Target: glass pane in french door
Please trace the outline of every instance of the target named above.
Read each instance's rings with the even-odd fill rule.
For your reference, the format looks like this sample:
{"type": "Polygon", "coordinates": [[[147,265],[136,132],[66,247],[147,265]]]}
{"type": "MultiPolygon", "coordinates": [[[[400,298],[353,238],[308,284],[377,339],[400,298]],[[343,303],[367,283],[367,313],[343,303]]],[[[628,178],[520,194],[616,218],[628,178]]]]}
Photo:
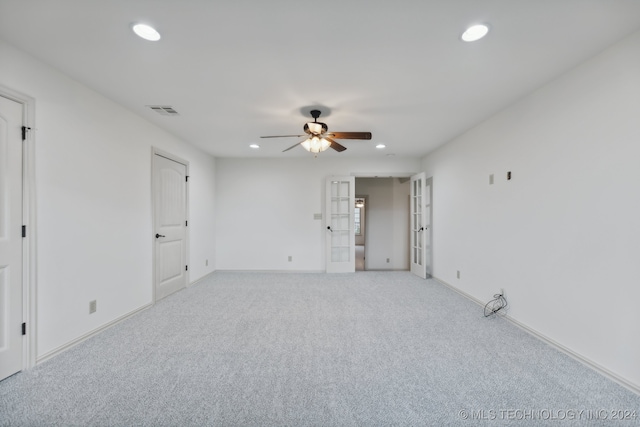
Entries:
{"type": "Polygon", "coordinates": [[[346,262],[350,261],[350,253],[351,235],[353,231],[351,230],[350,203],[351,198],[349,181],[332,181],[331,186],[331,216],[330,220],[332,233],[331,234],[331,262],[346,262]]]}

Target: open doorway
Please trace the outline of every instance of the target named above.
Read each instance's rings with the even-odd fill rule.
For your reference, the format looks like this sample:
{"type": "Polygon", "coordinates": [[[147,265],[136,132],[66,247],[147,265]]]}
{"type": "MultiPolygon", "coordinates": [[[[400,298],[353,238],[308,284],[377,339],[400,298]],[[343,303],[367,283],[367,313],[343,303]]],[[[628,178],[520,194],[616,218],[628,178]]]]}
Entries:
{"type": "Polygon", "coordinates": [[[354,213],[354,226],[356,250],[355,252],[356,256],[356,263],[355,267],[356,271],[365,271],[365,246],[366,242],[365,238],[366,234],[366,218],[367,196],[362,196],[356,195],[354,213]]]}
{"type": "Polygon", "coordinates": [[[358,224],[355,225],[356,237],[356,271],[371,270],[410,270],[410,264],[410,207],[409,203],[410,195],[410,183],[408,177],[355,177],[355,188],[356,200],[364,200],[363,206],[360,210],[360,235],[358,235],[358,224]]]}

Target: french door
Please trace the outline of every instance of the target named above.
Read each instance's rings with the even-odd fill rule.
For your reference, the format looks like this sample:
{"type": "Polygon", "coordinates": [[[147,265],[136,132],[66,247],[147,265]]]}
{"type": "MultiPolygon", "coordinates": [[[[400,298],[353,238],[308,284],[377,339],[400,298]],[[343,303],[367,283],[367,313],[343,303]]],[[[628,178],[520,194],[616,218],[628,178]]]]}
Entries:
{"type": "Polygon", "coordinates": [[[423,278],[431,277],[432,271],[432,229],[431,225],[432,209],[432,178],[427,179],[425,173],[420,173],[411,177],[410,207],[411,213],[410,247],[411,267],[411,272],[423,278]]]}
{"type": "Polygon", "coordinates": [[[326,212],[325,216],[326,222],[326,273],[338,273],[355,272],[355,237],[354,220],[355,198],[355,177],[349,176],[333,176],[326,179],[326,212]]]}
{"type": "Polygon", "coordinates": [[[5,378],[21,370],[23,361],[23,290],[22,286],[23,260],[23,236],[22,232],[23,194],[22,158],[23,143],[21,134],[23,121],[23,105],[0,95],[0,380],[5,378]]]}

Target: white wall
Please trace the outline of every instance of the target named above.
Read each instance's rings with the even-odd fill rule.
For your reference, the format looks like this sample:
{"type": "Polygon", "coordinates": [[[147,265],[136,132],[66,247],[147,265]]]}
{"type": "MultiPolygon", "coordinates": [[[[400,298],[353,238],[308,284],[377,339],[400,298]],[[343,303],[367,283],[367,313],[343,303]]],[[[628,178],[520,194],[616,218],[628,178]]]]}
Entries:
{"type": "Polygon", "coordinates": [[[398,178],[356,178],[356,195],[368,195],[366,211],[366,253],[365,268],[371,270],[409,270],[409,200],[410,188],[409,181],[401,183],[398,178]]]}
{"type": "Polygon", "coordinates": [[[640,388],[640,208],[640,54],[640,33],[637,33],[544,87],[428,156],[423,161],[424,171],[433,176],[434,230],[434,276],[483,301],[487,301],[501,288],[505,289],[513,318],[626,381],[633,387],[640,388]],[[513,180],[506,181],[506,171],[513,171],[513,180]],[[495,174],[495,185],[489,185],[489,174],[495,174]],[[461,278],[456,280],[456,270],[461,270],[461,278]]]}
{"type": "Polygon", "coordinates": [[[39,358],[116,319],[152,302],[151,153],[154,146],[188,160],[192,177],[190,187],[190,254],[193,261],[190,271],[192,281],[212,271],[214,264],[214,159],[44,64],[0,41],[0,84],[36,99],[35,146],[37,209],[37,354],[39,358]],[[97,312],[89,316],[89,301],[97,299],[97,312]],[[210,261],[208,268],[203,265],[207,257],[210,261]]]}
{"type": "Polygon", "coordinates": [[[313,220],[315,212],[324,214],[325,196],[324,192],[325,180],[330,175],[341,175],[413,173],[419,171],[420,159],[392,159],[386,158],[354,159],[319,156],[315,158],[310,154],[308,158],[283,159],[244,159],[216,158],[216,270],[270,270],[325,271],[325,235],[324,220],[313,220]],[[293,256],[293,261],[288,263],[288,256],[293,256]]]}

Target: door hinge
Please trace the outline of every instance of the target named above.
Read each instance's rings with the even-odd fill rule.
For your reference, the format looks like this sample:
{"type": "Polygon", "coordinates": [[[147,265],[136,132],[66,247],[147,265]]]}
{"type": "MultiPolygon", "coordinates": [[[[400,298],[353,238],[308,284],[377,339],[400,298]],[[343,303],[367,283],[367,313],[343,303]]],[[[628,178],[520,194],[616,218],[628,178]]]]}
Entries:
{"type": "Polygon", "coordinates": [[[32,129],[30,127],[22,126],[22,141],[25,141],[26,139],[27,131],[32,129]]]}
{"type": "Polygon", "coordinates": [[[185,271],[188,271],[188,265],[185,266],[185,271]]]}
{"type": "Polygon", "coordinates": [[[185,181],[188,182],[189,176],[185,176],[186,180],[185,178],[185,181]]]}
{"type": "Polygon", "coordinates": [[[185,226],[188,226],[188,221],[185,221],[185,226]]]}
{"type": "Polygon", "coordinates": [[[23,225],[22,228],[22,237],[25,238],[26,236],[26,225],[23,225]]]}
{"type": "Polygon", "coordinates": [[[26,335],[26,323],[22,323],[22,335],[26,335]]]}

